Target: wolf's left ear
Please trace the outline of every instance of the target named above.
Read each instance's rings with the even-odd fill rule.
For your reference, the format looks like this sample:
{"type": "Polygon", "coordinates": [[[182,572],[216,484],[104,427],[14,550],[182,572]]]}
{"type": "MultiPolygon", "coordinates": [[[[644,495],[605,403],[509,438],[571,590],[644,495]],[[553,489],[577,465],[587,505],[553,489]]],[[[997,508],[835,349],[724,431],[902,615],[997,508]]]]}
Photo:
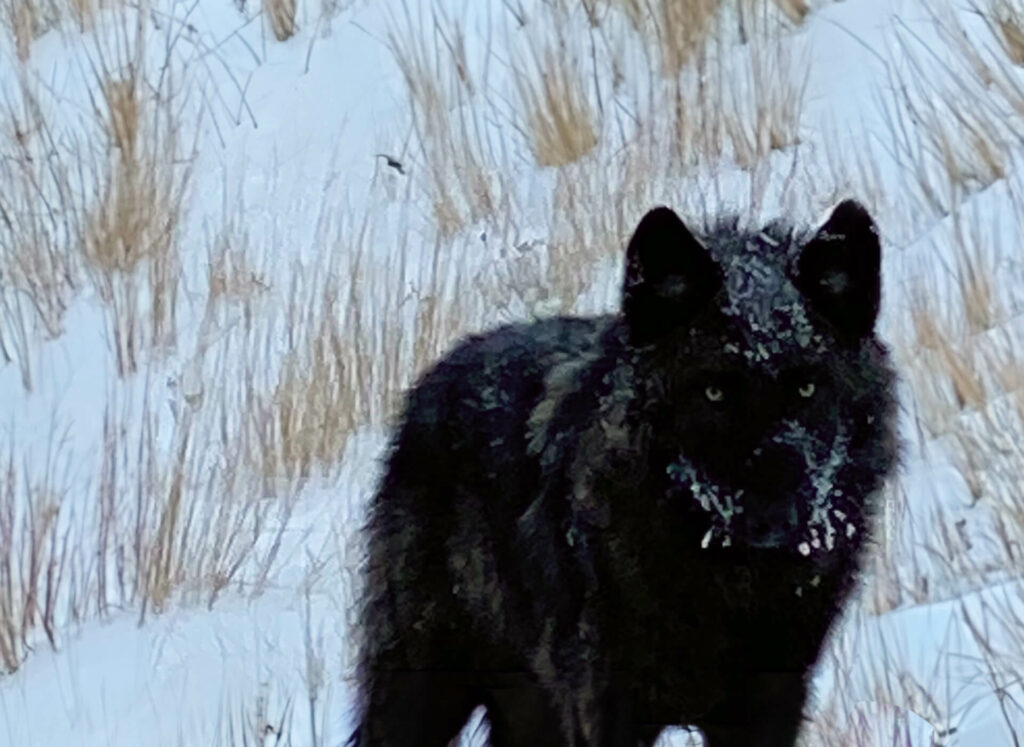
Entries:
{"type": "Polygon", "coordinates": [[[674,211],[666,207],[658,207],[649,211],[639,223],[627,247],[625,276],[622,299],[622,311],[629,326],[631,342],[645,344],[670,331],[687,324],[710,300],[722,283],[722,272],[704,246],[690,231],[674,211]]]}
{"type": "Polygon", "coordinates": [[[796,284],[816,309],[833,324],[842,337],[852,342],[871,334],[879,311],[881,282],[880,275],[881,249],[876,225],[866,209],[855,200],[846,200],[835,207],[829,218],[816,234],[802,249],[797,262],[796,284]]]}

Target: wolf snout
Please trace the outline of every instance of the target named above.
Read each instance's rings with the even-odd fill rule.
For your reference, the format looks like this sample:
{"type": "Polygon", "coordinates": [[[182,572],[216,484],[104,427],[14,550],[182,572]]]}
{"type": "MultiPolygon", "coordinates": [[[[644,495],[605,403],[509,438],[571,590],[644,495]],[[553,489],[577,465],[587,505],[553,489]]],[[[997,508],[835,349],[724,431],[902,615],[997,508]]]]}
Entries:
{"type": "Polygon", "coordinates": [[[803,481],[806,470],[803,457],[794,449],[785,445],[772,443],[754,450],[747,462],[747,479],[751,493],[762,496],[772,502],[792,502],[803,481]]]}

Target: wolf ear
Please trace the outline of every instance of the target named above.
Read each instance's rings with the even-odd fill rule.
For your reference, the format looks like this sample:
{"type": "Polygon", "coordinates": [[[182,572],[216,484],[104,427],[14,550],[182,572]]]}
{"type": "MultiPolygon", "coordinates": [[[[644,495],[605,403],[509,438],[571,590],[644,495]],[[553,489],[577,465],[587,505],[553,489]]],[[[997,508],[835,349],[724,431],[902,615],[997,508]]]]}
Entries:
{"type": "Polygon", "coordinates": [[[842,337],[849,341],[858,340],[872,333],[880,305],[880,270],[881,252],[878,232],[873,220],[864,207],[854,200],[846,200],[835,207],[829,218],[816,234],[802,249],[797,262],[796,284],[815,309],[833,324],[842,337]]]}
{"type": "Polygon", "coordinates": [[[630,330],[631,341],[643,344],[685,324],[706,305],[722,283],[722,272],[706,249],[672,210],[666,207],[658,207],[649,211],[639,223],[627,247],[625,276],[622,299],[622,310],[630,330]]]}

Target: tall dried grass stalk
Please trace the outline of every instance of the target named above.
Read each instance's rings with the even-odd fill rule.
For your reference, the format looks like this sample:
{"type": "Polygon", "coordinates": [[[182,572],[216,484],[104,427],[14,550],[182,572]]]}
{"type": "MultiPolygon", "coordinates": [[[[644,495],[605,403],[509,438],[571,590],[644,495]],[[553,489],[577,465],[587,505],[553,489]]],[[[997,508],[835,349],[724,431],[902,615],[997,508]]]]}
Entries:
{"type": "Polygon", "coordinates": [[[20,366],[24,388],[32,388],[30,347],[37,340],[55,338],[63,332],[64,317],[80,281],[78,250],[81,240],[81,195],[84,191],[82,173],[66,158],[61,138],[44,115],[36,86],[27,76],[19,76],[19,88],[4,98],[2,103],[3,123],[0,139],[5,146],[5,157],[0,160],[0,180],[5,186],[0,192],[0,271],[4,279],[0,289],[0,359],[20,366]]]}
{"type": "Polygon", "coordinates": [[[97,11],[123,3],[123,0],[0,0],[0,27],[6,27],[12,37],[17,57],[23,62],[30,58],[33,41],[52,29],[61,27],[65,21],[72,21],[79,31],[85,32],[92,29],[97,11]]]}
{"type": "Polygon", "coordinates": [[[676,77],[686,65],[704,53],[710,37],[715,33],[719,10],[722,4],[721,0],[658,0],[655,23],[657,28],[657,35],[662,62],[662,73],[669,78],[676,77]]]}
{"type": "Polygon", "coordinates": [[[1015,65],[1024,66],[1024,15],[1019,3],[1012,0],[988,0],[986,7],[980,7],[978,3],[972,3],[973,8],[994,25],[997,32],[996,37],[1004,53],[1015,65]]]}
{"type": "Polygon", "coordinates": [[[966,321],[971,333],[980,333],[995,327],[1004,317],[990,252],[994,249],[991,238],[985,235],[977,218],[970,220],[968,226],[964,226],[964,221],[959,210],[955,217],[956,240],[954,247],[956,260],[955,277],[966,321]]]}
{"type": "Polygon", "coordinates": [[[489,218],[508,208],[504,177],[497,165],[492,143],[481,138],[484,129],[476,105],[474,75],[467,57],[460,22],[435,9],[427,16],[421,6],[414,12],[405,1],[402,18],[393,20],[388,36],[389,46],[403,76],[409,101],[416,141],[427,177],[423,183],[441,237],[453,237],[469,223],[489,218]]]}
{"type": "Polygon", "coordinates": [[[526,113],[527,126],[535,159],[539,165],[547,167],[561,167],[581,159],[597,145],[600,125],[578,68],[566,51],[550,49],[544,52],[538,62],[536,72],[517,78],[521,104],[526,113]]]}
{"type": "Polygon", "coordinates": [[[31,473],[39,462],[17,463],[13,438],[8,445],[6,459],[0,477],[0,664],[7,672],[17,669],[32,646],[35,630],[41,627],[51,645],[56,645],[58,608],[63,577],[64,547],[68,523],[62,509],[69,488],[67,459],[59,435],[53,434],[46,449],[40,478],[31,473]]]}
{"type": "Polygon", "coordinates": [[[741,168],[753,172],[772,152],[798,145],[807,81],[806,67],[794,62],[787,48],[756,34],[740,54],[725,54],[726,48],[705,55],[696,62],[694,69],[686,71],[671,83],[671,94],[664,96],[672,101],[672,120],[674,135],[669,147],[674,160],[686,170],[717,163],[724,157],[730,157],[741,168]]]}
{"type": "Polygon", "coordinates": [[[296,23],[297,0],[263,0],[262,6],[264,14],[277,41],[282,42],[292,37],[297,30],[296,23]]]}
{"type": "Polygon", "coordinates": [[[811,11],[810,6],[806,0],[772,0],[774,3],[792,23],[800,24],[804,21],[811,11]]]}
{"type": "Polygon", "coordinates": [[[191,160],[181,152],[173,107],[176,101],[172,76],[161,76],[165,88],[157,93],[148,93],[141,63],[142,39],[137,39],[133,58],[122,65],[120,74],[101,51],[97,82],[102,95],[96,102],[96,115],[104,124],[109,148],[98,164],[94,201],[86,214],[83,256],[92,281],[107,307],[119,375],[128,376],[135,372],[143,349],[167,349],[175,343],[180,263],[176,238],[191,174],[191,160]]]}
{"type": "Polygon", "coordinates": [[[39,23],[35,3],[31,0],[7,0],[6,4],[7,18],[15,43],[15,47],[18,59],[24,62],[30,57],[31,45],[36,36],[39,23]]]}

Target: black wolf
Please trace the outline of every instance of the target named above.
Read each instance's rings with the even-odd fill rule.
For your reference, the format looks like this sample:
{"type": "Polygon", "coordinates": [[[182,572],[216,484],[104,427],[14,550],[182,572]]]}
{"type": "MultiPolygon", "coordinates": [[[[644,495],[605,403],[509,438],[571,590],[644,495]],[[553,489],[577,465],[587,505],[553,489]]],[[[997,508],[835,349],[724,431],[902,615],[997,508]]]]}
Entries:
{"type": "Polygon", "coordinates": [[[694,235],[669,208],[655,208],[642,219],[629,243],[620,313],[596,318],[565,317],[506,327],[464,340],[412,388],[369,519],[367,576],[360,623],[359,719],[352,741],[361,747],[445,746],[483,704],[493,746],[650,746],[666,725],[696,725],[711,745],[792,745],[801,723],[809,670],[852,584],[880,489],[896,458],[894,378],[886,349],[873,333],[880,300],[880,242],[873,220],[859,204],[847,200],[816,230],[799,230],[780,222],[752,232],[733,217],[694,235]]]}

